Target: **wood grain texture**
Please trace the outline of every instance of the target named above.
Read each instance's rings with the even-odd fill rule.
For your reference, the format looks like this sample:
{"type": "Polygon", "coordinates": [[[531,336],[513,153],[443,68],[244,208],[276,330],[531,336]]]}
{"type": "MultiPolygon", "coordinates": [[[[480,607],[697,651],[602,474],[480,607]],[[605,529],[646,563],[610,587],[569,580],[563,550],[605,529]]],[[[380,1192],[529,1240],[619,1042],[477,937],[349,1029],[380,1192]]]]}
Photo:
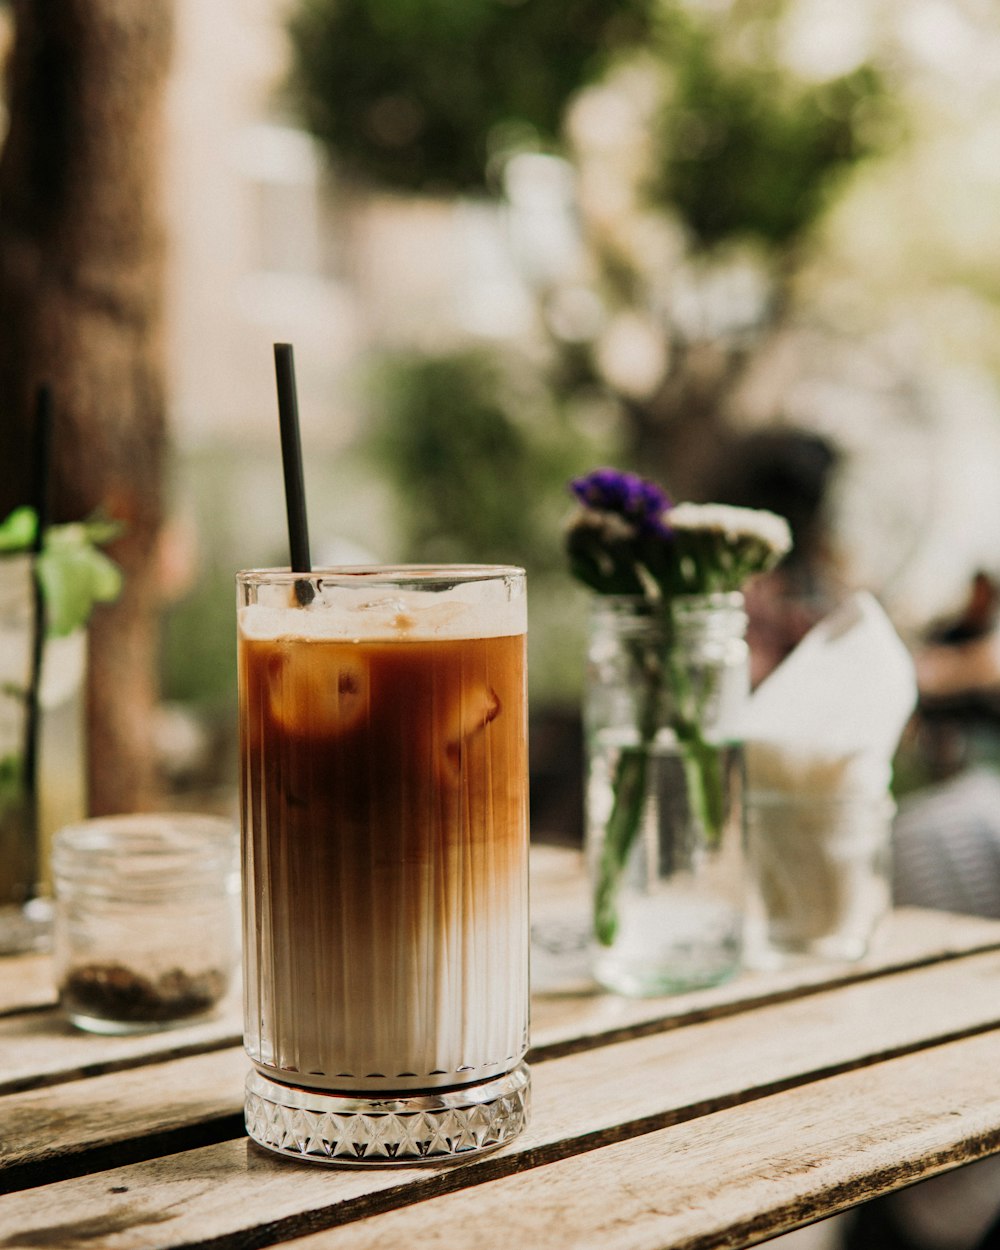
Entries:
{"type": "Polygon", "coordinates": [[[18,956],[0,957],[0,1016],[50,1006],[56,1001],[56,990],[52,973],[52,962],[50,956],[38,954],[27,954],[18,956]]]}
{"type": "Polygon", "coordinates": [[[120,1147],[119,1154],[145,1149],[145,1140],[229,1119],[232,1136],[242,1132],[243,1086],[249,1062],[241,1049],[231,1048],[96,1077],[0,1097],[0,1193],[12,1189],[30,1164],[33,1182],[46,1178],[47,1167],[57,1175],[66,1173],[68,1161],[85,1153],[120,1147]],[[238,1116],[240,1124],[232,1131],[232,1123],[238,1116]]]}
{"type": "Polygon", "coordinates": [[[172,1250],[211,1242],[218,1249],[283,1243],[301,1250],[361,1250],[415,1243],[425,1250],[461,1243],[499,1250],[544,1242],[547,1250],[697,1250],[747,1246],[1000,1148],[1000,1095],[984,1096],[981,1075],[1000,1064],[1000,1037],[992,1034],[847,1074],[684,1124],[517,1173],[504,1174],[511,1162],[502,1153],[463,1167],[389,1172],[324,1171],[268,1158],[247,1143],[231,1142],[48,1187],[43,1204],[37,1191],[0,1199],[0,1247],[11,1250],[28,1247],[101,1245],[102,1250],[172,1250]]]}
{"type": "Polygon", "coordinates": [[[124,1069],[174,1056],[231,1046],[239,1042],[242,1036],[241,1002],[236,995],[229,995],[218,1015],[204,1021],[160,1032],[118,1037],[107,1037],[82,1032],[70,1026],[56,1009],[0,1017],[0,1094],[49,1085],[78,1078],[124,1069]]]}
{"type": "MultiPolygon", "coordinates": [[[[914,1142],[925,1117],[924,1083],[957,1114],[937,1116],[925,1158],[915,1149],[908,1167],[932,1171],[1000,1146],[1000,1093],[984,1102],[984,1118],[970,1119],[976,1095],[1000,1058],[1000,1032],[975,1033],[996,1023],[1000,1004],[1000,953],[993,952],[827,992],[540,1063],[534,1070],[533,1121],[521,1139],[499,1153],[455,1167],[352,1172],[304,1166],[268,1156],[241,1139],[48,1186],[43,1209],[32,1191],[0,1197],[0,1246],[63,1244],[73,1229],[52,1230],[52,1209],[71,1211],[76,1230],[86,1226],[107,1250],[184,1246],[220,1237],[224,1244],[247,1246],[298,1235],[471,1185],[484,1204],[509,1173],[545,1173],[566,1160],[567,1192],[557,1201],[570,1204],[573,1190],[591,1185],[588,1159],[613,1151],[619,1185],[629,1182],[632,1153],[637,1160],[636,1221],[650,1192],[644,1175],[659,1165],[665,1147],[648,1148],[648,1141],[695,1142],[708,1123],[736,1126],[717,1130],[695,1151],[688,1182],[722,1186],[739,1166],[751,1174],[767,1152],[796,1160],[805,1127],[814,1133],[815,1149],[828,1140],[846,1167],[860,1125],[871,1126],[856,1145],[861,1161],[851,1189],[844,1178],[803,1197],[799,1170],[777,1200],[763,1189],[759,1201],[771,1233],[804,1219],[800,1204],[808,1198],[816,1218],[893,1182],[882,1161],[866,1181],[870,1132],[891,1156],[892,1133],[905,1121],[914,1142]],[[912,1100],[903,1079],[882,1086],[901,1061],[907,1058],[920,1083],[912,1100]],[[714,1153],[722,1142],[732,1159],[719,1171],[714,1153]],[[931,1042],[963,1032],[967,1039],[929,1048],[931,1042]],[[839,1113],[844,1088],[854,1100],[850,1114],[839,1113]],[[824,1110],[831,1099],[837,1102],[832,1121],[824,1110]]],[[[136,1083],[120,1122],[128,1133],[141,1124],[143,1088],[138,1080],[156,1071],[121,1074],[136,1083]]],[[[51,1092],[57,1098],[78,1096],[79,1131],[86,1133],[85,1103],[90,1081],[51,1092]]],[[[195,1092],[194,1060],[185,1066],[189,1099],[203,1109],[212,1089],[195,1092]]],[[[210,1086],[230,1062],[220,1058],[217,1070],[207,1063],[200,1077],[210,1086]]],[[[545,1220],[564,1213],[545,1196],[542,1181],[545,1220]]],[[[171,1072],[168,1091],[175,1095],[178,1081],[171,1072]]],[[[156,1098],[145,1086],[152,1118],[156,1098]]],[[[119,1116],[108,1092],[109,1116],[119,1116]]],[[[170,1114],[164,1098],[156,1114],[170,1114]]],[[[390,1231],[382,1245],[398,1244],[390,1231]]]]}
{"type": "Polygon", "coordinates": [[[538,1244],[542,1229],[546,1250],[736,1250],[840,1211],[858,1202],[1000,1150],[1000,1091],[983,1077],[1000,1064],[1000,1036],[991,1034],[854,1072],[494,1182],[289,1243],[296,1250],[366,1250],[410,1243],[426,1250],[462,1243],[488,1250],[538,1244]]]}
{"type": "MultiPolygon", "coordinates": [[[[1000,1149],[1000,1092],[988,1078],[1000,1062],[1000,923],[906,911],[893,916],[874,955],[862,963],[751,974],[718,989],[668,999],[631,1001],[590,992],[540,995],[534,1001],[533,1120],[522,1137],[501,1151],[460,1165],[356,1171],[301,1165],[266,1154],[247,1141],[241,1130],[242,1083],[249,1064],[238,1045],[240,1005],[234,996],[220,1019],[161,1034],[106,1039],[78,1033],[36,1001],[45,965],[36,957],[0,961],[0,1191],[0,1250],[57,1246],[69,1250],[177,1250],[211,1243],[214,1250],[288,1244],[299,1250],[476,1244],[488,1250],[544,1243],[547,1250],[696,1250],[748,1246],[872,1196],[1000,1149]]],[[[561,852],[534,860],[536,905],[564,915],[574,886],[561,852]]]]}

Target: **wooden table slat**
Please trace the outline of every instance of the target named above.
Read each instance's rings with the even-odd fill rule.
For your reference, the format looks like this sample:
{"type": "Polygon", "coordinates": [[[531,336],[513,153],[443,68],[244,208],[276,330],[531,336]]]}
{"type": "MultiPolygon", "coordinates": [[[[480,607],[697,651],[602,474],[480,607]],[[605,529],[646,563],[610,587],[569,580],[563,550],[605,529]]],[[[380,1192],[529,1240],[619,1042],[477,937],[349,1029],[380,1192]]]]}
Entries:
{"type": "Polygon", "coordinates": [[[239,1124],[230,1135],[242,1134],[242,1088],[249,1063],[242,1049],[230,1048],[58,1085],[0,1097],[0,1194],[12,1188],[8,1173],[22,1173],[30,1166],[34,1183],[46,1178],[45,1167],[58,1176],[74,1170],[74,1160],[86,1153],[124,1146],[123,1155],[131,1144],[133,1157],[145,1152],[146,1139],[238,1117],[239,1124]]]}
{"type": "Polygon", "coordinates": [[[70,1026],[55,1008],[0,1019],[0,1094],[41,1087],[111,1071],[124,1070],[148,1063],[161,1062],[171,1057],[232,1046],[242,1041],[242,1007],[240,998],[231,994],[216,1015],[203,1021],[159,1032],[117,1036],[105,1036],[83,1032],[70,1026]]]}

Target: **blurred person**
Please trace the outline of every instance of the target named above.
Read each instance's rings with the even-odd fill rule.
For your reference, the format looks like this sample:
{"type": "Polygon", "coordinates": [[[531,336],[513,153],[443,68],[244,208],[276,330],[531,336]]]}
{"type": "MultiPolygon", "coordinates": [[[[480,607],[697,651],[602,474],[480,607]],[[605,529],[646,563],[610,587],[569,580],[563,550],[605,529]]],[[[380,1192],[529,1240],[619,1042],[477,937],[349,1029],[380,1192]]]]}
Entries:
{"type": "Polygon", "coordinates": [[[836,548],[829,511],[831,488],[841,462],[840,452],[821,435],[791,427],[777,427],[733,436],[724,444],[715,473],[709,476],[707,497],[718,503],[769,510],[786,518],[792,533],[793,547],[776,569],[753,579],[746,588],[747,638],[750,651],[751,683],[755,687],[786,657],[806,633],[841,600],[845,587],[842,563],[836,548]]]}
{"type": "Polygon", "coordinates": [[[1000,587],[992,577],[980,569],[971,578],[966,601],[955,619],[938,624],[929,630],[926,643],[915,653],[918,683],[925,698],[934,699],[957,698],[992,688],[1000,688],[1000,587]]]}

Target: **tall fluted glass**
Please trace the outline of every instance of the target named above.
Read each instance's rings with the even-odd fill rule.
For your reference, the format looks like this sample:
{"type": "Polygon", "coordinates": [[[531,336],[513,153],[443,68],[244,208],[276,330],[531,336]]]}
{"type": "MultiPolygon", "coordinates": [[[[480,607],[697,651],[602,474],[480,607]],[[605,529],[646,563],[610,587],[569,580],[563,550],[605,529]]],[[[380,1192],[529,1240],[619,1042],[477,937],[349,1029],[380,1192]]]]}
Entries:
{"type": "Polygon", "coordinates": [[[305,577],[269,570],[239,574],[239,674],[242,783],[246,1047],[254,1066],[247,1088],[247,1130],[263,1146],[303,1158],[337,1162],[404,1162],[460,1155],[501,1145],[523,1127],[527,1105],[528,942],[525,585],[522,570],[498,567],[406,567],[329,570],[305,577]]]}

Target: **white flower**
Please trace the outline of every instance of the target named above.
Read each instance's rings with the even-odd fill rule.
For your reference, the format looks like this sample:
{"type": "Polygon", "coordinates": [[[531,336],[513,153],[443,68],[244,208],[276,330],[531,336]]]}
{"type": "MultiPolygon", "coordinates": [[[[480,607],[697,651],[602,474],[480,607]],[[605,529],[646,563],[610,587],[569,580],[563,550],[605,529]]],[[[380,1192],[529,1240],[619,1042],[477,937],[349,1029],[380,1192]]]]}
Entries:
{"type": "Polygon", "coordinates": [[[787,521],[782,517],[770,511],[711,503],[705,504],[679,503],[665,513],[665,519],[671,530],[698,531],[720,535],[726,542],[735,544],[749,539],[758,542],[769,549],[775,558],[780,558],[790,550],[792,543],[791,533],[787,521]]]}

